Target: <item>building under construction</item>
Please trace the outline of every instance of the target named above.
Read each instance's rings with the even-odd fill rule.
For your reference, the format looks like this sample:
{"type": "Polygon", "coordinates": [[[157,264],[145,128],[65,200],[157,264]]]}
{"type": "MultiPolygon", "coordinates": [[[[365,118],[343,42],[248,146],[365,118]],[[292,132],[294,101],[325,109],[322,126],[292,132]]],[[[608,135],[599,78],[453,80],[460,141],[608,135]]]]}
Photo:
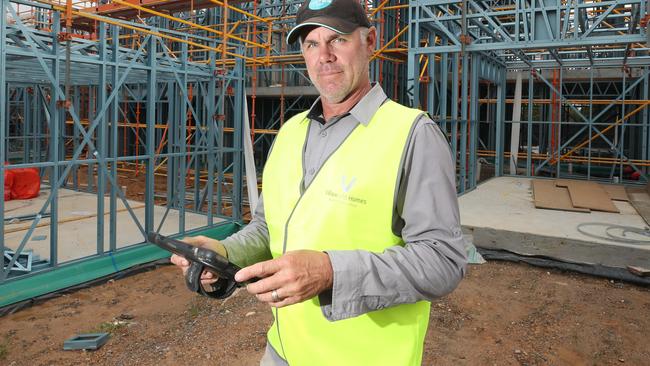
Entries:
{"type": "MultiPolygon", "coordinates": [[[[0,167],[0,187],[6,198],[0,202],[3,266],[0,275],[0,307],[110,275],[169,255],[145,243],[147,231],[180,236],[203,232],[220,238],[234,231],[249,219],[257,198],[262,168],[276,133],[288,118],[310,107],[319,95],[308,77],[299,48],[284,41],[303,0],[232,1],[224,0],[0,0],[0,167]],[[30,199],[12,199],[7,173],[24,171],[36,172],[39,193],[30,199]]],[[[650,3],[646,0],[439,0],[411,1],[379,0],[362,2],[379,34],[371,64],[371,79],[381,84],[390,99],[425,110],[447,135],[455,160],[463,226],[478,249],[522,256],[537,255],[568,263],[588,263],[628,278],[627,268],[650,267],[647,222],[650,199],[642,192],[648,182],[650,159],[650,3]],[[575,210],[541,210],[541,188],[533,197],[530,181],[557,182],[571,180],[564,192],[585,181],[628,195],[612,204],[615,210],[574,206],[592,216],[575,216],[575,210]]]]}

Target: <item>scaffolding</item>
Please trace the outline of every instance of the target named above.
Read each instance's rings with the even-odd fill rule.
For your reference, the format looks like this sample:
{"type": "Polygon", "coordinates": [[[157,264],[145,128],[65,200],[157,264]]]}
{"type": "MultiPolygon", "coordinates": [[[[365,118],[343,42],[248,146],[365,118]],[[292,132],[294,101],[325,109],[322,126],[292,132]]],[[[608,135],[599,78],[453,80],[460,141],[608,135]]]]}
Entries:
{"type": "MultiPolygon", "coordinates": [[[[7,219],[13,216],[3,201],[2,250],[11,249],[17,259],[21,253],[36,248],[32,238],[47,226],[47,248],[32,273],[44,273],[96,258],[112,257],[145,241],[144,232],[162,229],[174,217],[172,234],[182,235],[223,223],[240,223],[248,213],[243,175],[243,147],[249,128],[255,164],[260,172],[276,133],[289,117],[310,107],[319,95],[310,82],[298,46],[284,43],[302,0],[231,1],[225,0],[113,0],[106,1],[2,0],[0,41],[0,113],[4,128],[0,129],[0,157],[10,165],[0,165],[0,180],[7,169],[38,167],[48,198],[30,213],[34,219],[21,227],[19,239],[7,219]],[[59,255],[63,241],[57,224],[73,219],[60,213],[61,193],[76,192],[93,195],[91,251],[80,251],[73,259],[59,255]],[[119,239],[125,219],[138,229],[129,242],[119,239]]],[[[649,159],[649,105],[650,61],[647,24],[649,7],[647,0],[574,1],[562,0],[428,0],[424,1],[368,0],[362,2],[378,34],[370,72],[391,99],[426,110],[448,137],[457,165],[457,186],[460,194],[473,189],[480,180],[499,175],[566,177],[635,184],[647,182],[649,159]]],[[[2,271],[0,288],[30,276],[2,271]]]]}
{"type": "MultiPolygon", "coordinates": [[[[36,28],[24,23],[13,3],[3,0],[2,5],[2,30],[0,84],[3,101],[0,113],[3,117],[0,139],[0,159],[10,164],[0,166],[0,180],[4,180],[5,169],[35,168],[40,171],[42,184],[41,199],[30,202],[28,225],[22,224],[25,209],[18,207],[6,208],[13,203],[2,201],[3,222],[0,231],[4,239],[0,246],[0,253],[10,249],[14,254],[0,273],[0,286],[24,278],[11,270],[21,253],[31,252],[38,261],[30,274],[54,271],[82,260],[110,257],[146,241],[146,232],[164,229],[171,234],[181,234],[220,225],[242,222],[242,127],[245,103],[243,42],[217,39],[155,26],[91,14],[82,15],[94,21],[93,36],[87,35],[64,20],[67,8],[54,4],[20,2],[49,13],[48,27],[36,28]],[[71,233],[63,225],[83,220],[86,236],[78,247],[65,249],[71,233]],[[73,196],[76,201],[94,197],[93,207],[86,207],[83,214],[64,213],[63,206],[68,205],[70,192],[84,192],[73,196]],[[126,226],[136,226],[135,234],[125,238],[120,233],[126,226]],[[23,213],[17,222],[11,214],[13,208],[23,213]],[[198,58],[191,50],[201,50],[198,58]]],[[[74,10],[68,14],[79,15],[80,11],[74,10]]]]}

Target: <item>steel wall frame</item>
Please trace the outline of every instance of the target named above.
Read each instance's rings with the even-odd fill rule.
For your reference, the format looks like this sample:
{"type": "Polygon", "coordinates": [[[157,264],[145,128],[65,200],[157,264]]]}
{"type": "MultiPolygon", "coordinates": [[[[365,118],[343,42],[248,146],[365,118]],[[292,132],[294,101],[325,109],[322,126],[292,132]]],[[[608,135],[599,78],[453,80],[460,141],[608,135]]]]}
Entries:
{"type": "MultiPolygon", "coordinates": [[[[2,198],[0,201],[0,212],[2,212],[4,222],[4,214],[5,176],[5,168],[4,161],[6,161],[6,147],[5,124],[7,120],[6,102],[6,75],[4,66],[6,63],[6,44],[5,40],[7,15],[6,17],[6,8],[7,0],[0,0],[0,65],[4,65],[0,69],[0,154],[0,191],[2,198]]],[[[4,239],[0,244],[0,253],[4,254],[5,248],[4,239]]],[[[4,223],[0,225],[0,236],[4,238],[4,223]]]]}
{"type": "MultiPolygon", "coordinates": [[[[35,230],[49,212],[49,235],[49,258],[27,276],[9,277],[9,269],[0,271],[0,285],[98,257],[112,256],[130,246],[145,242],[147,231],[160,230],[171,210],[179,213],[178,234],[189,232],[185,221],[186,211],[205,215],[205,225],[192,231],[214,226],[216,218],[232,224],[241,222],[242,191],[242,138],[244,98],[245,62],[240,58],[231,66],[218,66],[217,40],[203,38],[209,49],[209,63],[190,63],[187,42],[180,42],[180,55],[173,55],[154,27],[145,27],[152,33],[145,35],[142,44],[135,49],[126,48],[117,41],[126,31],[109,18],[99,18],[97,41],[74,39],[70,43],[70,56],[66,57],[66,46],[58,38],[60,31],[58,12],[54,11],[52,29],[47,32],[28,27],[17,17],[10,0],[2,0],[2,21],[0,29],[0,90],[2,126],[0,134],[0,159],[7,162],[7,107],[19,108],[7,103],[6,86],[10,86],[20,104],[23,122],[22,136],[24,153],[14,158],[9,166],[0,165],[0,184],[7,168],[37,168],[43,172],[44,187],[50,190],[44,205],[34,212],[34,218],[19,242],[7,243],[4,201],[0,205],[2,214],[0,251],[10,247],[16,251],[13,262],[26,247],[35,230]],[[89,176],[86,190],[96,195],[96,237],[91,240],[95,249],[91,256],[61,262],[58,258],[59,244],[59,188],[79,188],[76,171],[81,166],[98,175],[95,188],[89,176]],[[119,115],[129,116],[128,110],[123,110],[124,95],[145,105],[146,131],[135,139],[145,152],[121,154],[118,141],[122,131],[132,133],[128,125],[120,126],[119,115]],[[144,161],[145,190],[144,194],[145,214],[142,222],[136,215],[119,183],[117,171],[137,161],[144,161]],[[118,202],[123,204],[142,236],[120,245],[116,242],[118,202]],[[166,193],[166,209],[157,226],[154,218],[154,204],[160,201],[154,186],[156,170],[166,166],[166,173],[171,182],[166,193]],[[82,86],[89,92],[87,118],[82,119],[78,95],[82,86]],[[162,121],[170,132],[165,144],[155,127],[162,121]],[[38,149],[44,139],[50,142],[45,158],[38,149]],[[185,177],[195,177],[191,191],[186,191],[185,177]],[[65,65],[71,69],[70,76],[66,82],[65,65]],[[16,21],[7,25],[5,13],[16,21]],[[225,128],[233,131],[232,137],[224,136],[225,128]],[[66,94],[68,84],[76,99],[66,94]],[[47,125],[47,132],[37,130],[41,124],[47,125]],[[192,129],[186,125],[186,117],[192,120],[192,129]],[[104,202],[105,191],[108,195],[107,209],[104,202]],[[72,151],[64,147],[69,141],[72,151]],[[223,209],[226,198],[229,206],[223,209]],[[81,156],[86,149],[89,156],[81,156]]],[[[174,36],[188,42],[187,35],[180,33],[174,36]]],[[[41,3],[33,6],[49,8],[41,3]]]]}
{"type": "Polygon", "coordinates": [[[526,165],[518,175],[531,176],[542,174],[598,179],[591,171],[592,165],[609,164],[611,171],[608,180],[635,182],[624,176],[623,166],[632,168],[645,182],[648,162],[648,66],[650,59],[643,29],[637,24],[648,12],[646,1],[624,0],[593,2],[545,0],[510,0],[494,2],[465,0],[436,0],[409,2],[409,91],[413,104],[429,111],[450,138],[452,150],[458,161],[458,190],[462,193],[476,184],[478,177],[472,176],[478,156],[492,162],[496,176],[503,175],[503,165],[510,156],[504,150],[511,124],[520,122],[526,127],[522,154],[526,165]],[[521,70],[528,74],[528,103],[522,121],[511,121],[506,91],[509,87],[507,73],[521,70]],[[588,172],[583,176],[565,173],[563,163],[583,164],[577,149],[587,145],[589,151],[585,157],[588,172]],[[539,146],[540,152],[548,151],[544,158],[532,151],[535,127],[547,134],[547,143],[557,140],[557,144],[539,146]],[[592,141],[611,150],[611,161],[591,157],[592,141]],[[594,78],[594,72],[600,75],[614,67],[623,68],[616,81],[594,78]],[[483,128],[477,130],[476,125],[489,126],[489,135],[497,137],[479,152],[475,147],[482,144],[483,128]],[[481,101],[487,84],[497,86],[496,97],[489,97],[489,106],[481,101]],[[574,80],[587,71],[590,79],[588,85],[577,87],[574,80]],[[533,107],[541,99],[543,116],[533,115],[533,107]],[[559,80],[550,80],[545,75],[553,69],[558,70],[559,80]],[[613,110],[617,112],[615,120],[604,121],[613,110]],[[563,95],[567,86],[572,85],[571,96],[563,95]],[[540,89],[546,92],[549,99],[538,94],[540,89]],[[639,133],[631,134],[630,128],[637,128],[639,133]],[[589,110],[589,116],[585,116],[580,110],[589,110]],[[549,172],[545,167],[550,164],[554,168],[549,172]],[[552,99],[557,100],[556,104],[545,102],[552,99]]]}
{"type": "MultiPolygon", "coordinates": [[[[259,167],[265,158],[264,148],[290,113],[308,107],[315,96],[284,94],[284,88],[310,86],[297,46],[285,47],[284,38],[302,1],[267,0],[237,4],[242,11],[234,11],[226,4],[193,12],[186,9],[169,16],[151,16],[145,24],[85,14],[99,23],[94,40],[72,39],[70,49],[56,39],[61,30],[60,6],[56,6],[52,25],[33,28],[19,22],[8,26],[3,15],[0,36],[0,101],[0,112],[5,125],[10,112],[20,109],[27,123],[17,139],[0,130],[0,157],[6,161],[8,145],[23,141],[23,163],[12,166],[41,168],[53,187],[48,203],[57,221],[58,188],[80,189],[78,172],[81,167],[89,174],[98,171],[97,187],[89,179],[86,191],[109,193],[108,233],[103,233],[103,196],[97,193],[97,244],[95,250],[99,256],[116,251],[117,203],[127,201],[116,180],[120,170],[146,175],[144,223],[139,223],[130,207],[128,211],[142,232],[154,229],[154,202],[166,201],[165,218],[172,209],[180,212],[178,232],[185,232],[185,212],[203,212],[209,225],[215,217],[238,221],[241,217],[242,195],[242,131],[245,86],[270,87],[281,83],[280,103],[261,102],[251,115],[251,134],[260,152],[259,167]],[[163,198],[155,193],[154,180],[159,175],[166,175],[168,189],[163,198]],[[122,147],[127,153],[121,153],[117,134],[129,136],[122,147]],[[44,151],[43,135],[55,142],[44,151]],[[224,37],[214,36],[221,29],[231,32],[224,37]],[[74,94],[73,99],[62,89],[64,83],[74,94]],[[95,155],[81,157],[86,146],[95,155]],[[184,184],[187,176],[194,178],[192,187],[184,184]],[[72,152],[63,147],[66,141],[72,144],[72,152]],[[71,99],[69,110],[60,106],[71,99]],[[65,67],[71,67],[74,74],[65,73],[65,67]]],[[[377,52],[370,74],[382,82],[390,97],[427,110],[450,140],[451,149],[458,165],[458,190],[461,194],[475,187],[480,178],[477,173],[479,159],[494,166],[494,175],[503,175],[503,164],[511,158],[505,148],[512,122],[526,128],[519,175],[548,174],[568,177],[563,167],[584,158],[570,151],[586,141],[587,180],[594,178],[591,170],[604,160],[592,156],[592,150],[606,146],[612,152],[610,177],[623,178],[623,166],[630,166],[645,177],[650,154],[648,101],[650,55],[644,32],[638,21],[648,14],[647,0],[568,1],[554,0],[431,0],[407,2],[363,1],[378,26],[377,52]],[[522,121],[511,121],[508,72],[524,72],[528,83],[527,104],[522,121]],[[603,81],[599,71],[622,67],[620,81],[603,81]],[[589,84],[575,76],[588,74],[589,84]],[[556,78],[546,74],[557,68],[556,78]],[[615,122],[603,120],[615,115],[615,122]]],[[[11,13],[9,0],[1,0],[3,14],[11,13]]],[[[52,6],[13,0],[50,11],[52,6]]],[[[23,248],[35,227],[31,227],[18,247],[23,248]]],[[[132,4],[128,6],[151,15],[156,13],[132,4]]],[[[58,237],[57,225],[51,225],[50,238],[58,237]]],[[[56,239],[50,249],[56,267],[56,239]]]]}

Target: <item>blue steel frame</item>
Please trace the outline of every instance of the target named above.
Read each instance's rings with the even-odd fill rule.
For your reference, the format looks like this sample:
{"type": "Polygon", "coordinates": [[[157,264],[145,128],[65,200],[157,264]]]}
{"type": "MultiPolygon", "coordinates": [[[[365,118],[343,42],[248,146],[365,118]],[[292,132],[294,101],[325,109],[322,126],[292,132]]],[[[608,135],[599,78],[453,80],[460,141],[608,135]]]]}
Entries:
{"type": "MultiPolygon", "coordinates": [[[[6,97],[6,75],[4,67],[0,67],[0,151],[0,192],[3,198],[0,201],[0,212],[2,212],[3,223],[4,223],[4,198],[5,176],[5,168],[4,161],[6,161],[6,148],[5,129],[4,127],[7,114],[6,107],[7,103],[5,103],[6,97]]],[[[5,1],[2,0],[2,6],[0,6],[0,65],[6,65],[6,44],[5,46],[6,23],[7,22],[5,1]]],[[[5,249],[5,244],[3,239],[0,243],[0,253],[4,253],[5,249]]],[[[0,236],[4,238],[4,224],[0,225],[0,236]]]]}
{"type": "MultiPolygon", "coordinates": [[[[35,229],[47,218],[53,224],[49,226],[49,257],[32,271],[32,276],[68,263],[59,261],[59,204],[61,188],[79,189],[78,171],[81,166],[89,173],[86,190],[96,195],[96,236],[87,243],[96,246],[91,255],[75,258],[71,262],[112,255],[126,247],[146,242],[146,231],[160,230],[172,209],[179,214],[177,233],[184,234],[189,231],[185,219],[188,212],[203,215],[206,223],[201,227],[192,227],[191,232],[223,223],[241,222],[242,200],[242,140],[245,70],[244,60],[239,58],[231,65],[219,65],[218,40],[130,22],[98,17],[98,41],[72,38],[67,59],[66,44],[59,41],[60,15],[54,10],[51,31],[44,31],[28,27],[17,15],[10,0],[2,0],[0,31],[0,100],[7,101],[6,89],[11,88],[18,103],[0,103],[0,161],[11,161],[9,166],[0,165],[0,183],[4,183],[4,173],[7,168],[37,168],[41,171],[43,186],[50,190],[45,203],[35,211],[33,220],[18,243],[6,241],[4,202],[0,203],[2,210],[0,252],[10,248],[19,254],[26,249],[35,229]],[[144,220],[139,219],[120,184],[118,173],[136,162],[144,162],[144,220]],[[118,203],[123,205],[142,235],[128,243],[116,243],[118,203]],[[120,115],[127,119],[133,117],[128,104],[144,103],[145,128],[137,135],[129,125],[120,122],[120,115]],[[207,62],[190,62],[187,40],[206,45],[207,62]],[[7,136],[9,112],[22,111],[20,136],[7,136]],[[133,50],[119,42],[120,37],[134,34],[133,28],[145,30],[140,45],[133,50]],[[135,142],[122,154],[119,144],[122,133],[128,133],[135,142]],[[167,175],[167,188],[162,196],[154,184],[155,176],[167,175]],[[8,141],[24,150],[21,154],[7,155],[8,141]],[[92,95],[86,107],[79,104],[81,89],[92,95]],[[154,219],[155,203],[167,208],[161,218],[154,219]],[[166,141],[162,141],[161,128],[168,130],[166,141]],[[186,186],[186,176],[195,178],[191,186],[186,186]],[[133,154],[133,145],[141,146],[140,154],[133,154]],[[16,21],[6,25],[7,15],[16,21]],[[104,193],[108,193],[108,209],[105,205],[104,193]],[[96,174],[97,182],[94,187],[91,174],[96,174]],[[186,42],[170,41],[167,35],[186,42]],[[232,136],[224,135],[226,129],[233,131],[232,136]],[[64,71],[68,68],[72,71],[67,78],[64,71]],[[47,141],[48,151],[41,151],[47,141]],[[75,95],[66,96],[67,89],[75,95]]],[[[0,273],[0,284],[19,278],[2,269],[0,273]]],[[[41,9],[51,10],[47,4],[22,2],[41,9]]],[[[243,50],[239,44],[227,44],[242,54],[243,50]]]]}
{"type": "MultiPolygon", "coordinates": [[[[302,1],[272,0],[238,3],[242,9],[273,21],[260,23],[253,42],[265,43],[269,31],[273,38],[268,52],[281,61],[247,66],[243,60],[256,57],[258,50],[230,39],[226,44],[202,30],[184,31],[186,24],[152,16],[143,24],[95,16],[99,23],[97,41],[74,39],[68,48],[56,38],[61,30],[60,14],[55,11],[52,29],[31,28],[17,18],[9,0],[2,0],[0,26],[0,100],[12,102],[1,103],[0,158],[12,161],[11,167],[38,167],[51,187],[50,195],[17,247],[20,253],[49,207],[52,222],[58,222],[58,190],[63,187],[97,193],[97,232],[95,256],[109,255],[119,249],[116,240],[118,203],[122,202],[141,232],[158,229],[172,210],[180,212],[178,233],[186,232],[186,212],[204,213],[207,227],[217,218],[239,222],[242,212],[242,132],[246,87],[266,88],[267,95],[254,112],[256,129],[263,129],[253,140],[259,149],[258,166],[262,166],[274,132],[288,116],[309,106],[316,96],[299,93],[310,85],[297,48],[284,46],[284,38],[302,1]],[[145,219],[140,223],[119,185],[118,171],[139,171],[138,162],[144,162],[145,183],[145,219]],[[7,121],[19,109],[27,122],[19,132],[9,129],[7,121]],[[135,27],[145,34],[133,50],[118,38],[133,36],[135,27]],[[154,204],[162,202],[167,206],[160,225],[155,225],[154,204]],[[104,233],[104,191],[109,193],[108,233],[104,233]],[[85,188],[80,187],[80,169],[88,176],[97,173],[97,185],[89,179],[85,188]],[[154,183],[161,176],[166,177],[167,191],[157,192],[154,183]],[[219,58],[226,52],[220,47],[227,44],[230,55],[241,55],[228,63],[219,58]],[[145,123],[131,123],[143,104],[145,123]],[[283,89],[278,101],[270,90],[279,85],[283,89]],[[121,147],[117,136],[124,132],[129,138],[121,147]],[[283,90],[294,87],[297,93],[285,95],[283,90]],[[66,99],[72,101],[70,108],[61,108],[66,99]],[[6,25],[8,15],[17,21],[6,25]],[[82,157],[86,149],[93,155],[82,157]],[[194,178],[188,187],[186,177],[194,178]]],[[[645,181],[650,153],[648,103],[650,79],[647,31],[638,25],[648,14],[648,0],[612,0],[593,2],[550,0],[441,0],[409,1],[407,8],[398,0],[364,1],[380,33],[377,48],[394,38],[393,53],[377,55],[370,73],[383,84],[390,97],[428,111],[448,137],[458,165],[458,193],[469,191],[482,179],[477,173],[479,165],[492,165],[496,176],[505,174],[503,165],[513,158],[505,151],[514,122],[524,129],[518,149],[521,161],[515,174],[583,177],[587,179],[616,179],[632,183],[625,170],[631,168],[645,181]],[[523,72],[527,87],[521,95],[512,95],[512,73],[523,72]],[[603,177],[593,173],[605,160],[594,152],[608,150],[609,174],[603,177]],[[520,122],[510,118],[514,101],[524,102],[520,122]],[[574,174],[574,165],[586,165],[586,174],[574,174]],[[378,17],[378,8],[394,9],[378,17]],[[406,37],[397,35],[408,26],[406,37]]],[[[227,22],[233,33],[250,33],[250,20],[240,13],[222,14],[222,8],[180,12],[174,15],[207,26],[227,22]]],[[[46,269],[60,265],[57,256],[57,225],[50,225],[50,258],[46,269]]],[[[35,5],[41,24],[50,5],[12,0],[16,3],[35,5]]],[[[0,164],[0,184],[7,167],[0,164]]],[[[0,273],[0,283],[6,281],[7,271],[0,273]]],[[[4,224],[0,224],[0,232],[6,237],[4,224]]]]}
{"type": "Polygon", "coordinates": [[[511,0],[489,1],[454,0],[409,1],[409,93],[413,104],[429,111],[448,135],[459,166],[458,188],[461,193],[475,186],[479,178],[474,173],[479,159],[493,166],[495,176],[504,175],[503,164],[511,158],[504,148],[510,141],[507,137],[514,123],[524,125],[525,137],[517,147],[524,163],[515,174],[525,176],[542,175],[634,182],[629,169],[638,174],[641,182],[647,181],[648,154],[648,66],[650,62],[645,32],[638,23],[648,12],[646,0],[623,0],[591,2],[548,0],[511,0]],[[528,102],[523,110],[521,121],[512,121],[510,105],[526,97],[519,94],[506,99],[507,91],[512,91],[512,74],[523,70],[528,76],[528,102]],[[612,76],[619,80],[609,81],[619,89],[615,95],[607,95],[597,86],[612,76]],[[607,149],[610,153],[606,159],[592,157],[593,148],[607,149]],[[608,175],[594,174],[595,167],[604,164],[612,167],[608,175]],[[564,95],[566,88],[580,83],[584,84],[569,97],[564,95]],[[586,165],[585,173],[572,173],[574,165],[586,165]],[[616,66],[623,70],[617,76],[611,72],[616,66]],[[496,96],[488,95],[492,86],[496,86],[496,96]],[[490,135],[487,145],[482,140],[490,135]]]}

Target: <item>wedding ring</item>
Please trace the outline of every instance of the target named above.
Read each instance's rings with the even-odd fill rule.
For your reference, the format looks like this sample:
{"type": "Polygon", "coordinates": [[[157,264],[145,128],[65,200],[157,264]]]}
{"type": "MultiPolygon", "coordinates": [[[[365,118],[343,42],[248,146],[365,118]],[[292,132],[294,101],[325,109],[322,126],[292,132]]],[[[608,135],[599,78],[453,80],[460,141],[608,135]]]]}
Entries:
{"type": "Polygon", "coordinates": [[[273,302],[279,302],[280,300],[280,298],[278,294],[277,290],[273,290],[271,295],[272,297],[273,302]]]}

